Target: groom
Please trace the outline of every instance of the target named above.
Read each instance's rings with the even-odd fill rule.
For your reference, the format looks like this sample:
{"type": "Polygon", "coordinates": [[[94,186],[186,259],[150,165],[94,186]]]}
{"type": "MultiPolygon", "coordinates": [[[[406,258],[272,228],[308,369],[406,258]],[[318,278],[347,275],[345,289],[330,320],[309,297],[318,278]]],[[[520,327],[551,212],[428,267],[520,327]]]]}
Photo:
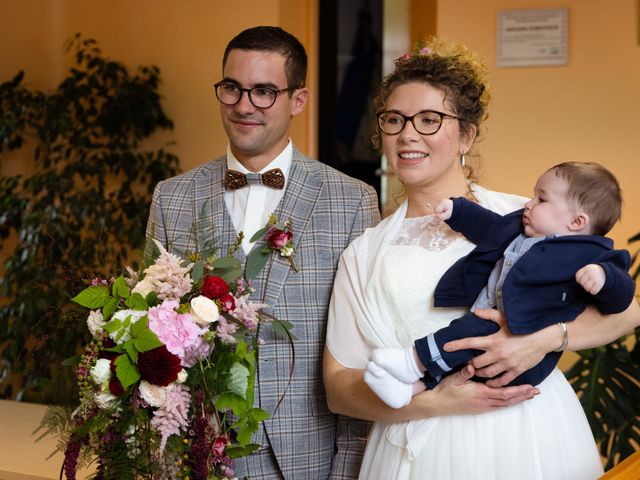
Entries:
{"type": "Polygon", "coordinates": [[[372,188],[301,154],[288,139],[292,118],[304,110],[309,93],[305,85],[307,58],[304,48],[294,36],[277,27],[254,27],[241,32],[228,44],[223,57],[223,79],[214,85],[222,120],[229,141],[225,155],[184,174],[159,183],[154,192],[146,238],[155,238],[175,252],[202,251],[212,244],[223,256],[236,239],[237,232],[244,231],[245,238],[237,254],[242,261],[253,247],[249,240],[255,231],[263,227],[272,211],[280,221],[291,220],[298,273],[292,272],[287,258],[274,255],[254,282],[254,300],[268,304],[273,315],[294,325],[293,332],[299,339],[295,344],[295,363],[289,390],[276,411],[276,406],[288,383],[293,356],[289,342],[274,335],[270,326],[260,328],[260,337],[265,340],[259,351],[256,391],[259,406],[273,414],[253,439],[262,446],[256,453],[234,462],[237,477],[247,475],[252,479],[356,479],[368,431],[367,423],[334,415],[328,411],[322,381],[322,359],[329,301],[339,256],[349,243],[379,220],[376,194],[372,188]],[[248,175],[248,182],[241,174],[262,173],[262,183],[248,175]]]}

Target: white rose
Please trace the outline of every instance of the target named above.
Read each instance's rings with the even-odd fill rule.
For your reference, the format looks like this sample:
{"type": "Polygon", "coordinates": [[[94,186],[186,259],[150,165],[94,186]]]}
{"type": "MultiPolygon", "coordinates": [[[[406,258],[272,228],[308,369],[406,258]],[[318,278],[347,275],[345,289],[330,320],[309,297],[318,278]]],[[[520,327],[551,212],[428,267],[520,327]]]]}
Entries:
{"type": "Polygon", "coordinates": [[[159,407],[165,403],[167,395],[166,391],[166,387],[157,386],[150,383],[145,380],[142,380],[139,387],[139,392],[142,398],[151,406],[155,407],[159,407]]]}
{"type": "MultiPolygon", "coordinates": [[[[137,322],[141,318],[147,315],[147,311],[125,309],[117,312],[113,314],[113,319],[117,319],[123,322],[130,316],[130,322],[129,326],[137,322]]],[[[124,327],[109,333],[109,336],[118,344],[124,343],[131,338],[130,334],[129,327],[125,328],[124,327]],[[121,330],[123,333],[118,340],[121,330]]]]}
{"type": "Polygon", "coordinates": [[[187,379],[188,378],[188,374],[186,370],[184,369],[182,369],[178,374],[177,380],[175,382],[180,384],[184,383],[187,379]]]}
{"type": "Polygon", "coordinates": [[[154,291],[154,287],[153,283],[146,278],[137,283],[133,289],[132,289],[131,293],[138,293],[142,295],[145,299],[150,292],[154,291]]]}
{"type": "Polygon", "coordinates": [[[99,408],[103,409],[109,407],[111,403],[117,400],[117,397],[113,395],[109,392],[101,392],[95,395],[96,404],[97,404],[99,408]]]}
{"type": "Polygon", "coordinates": [[[110,380],[111,376],[110,360],[106,359],[98,359],[95,365],[91,368],[90,373],[91,378],[95,384],[101,386],[110,380]]]}
{"type": "Polygon", "coordinates": [[[89,314],[87,320],[87,325],[90,332],[93,337],[98,333],[102,332],[105,324],[102,313],[100,311],[96,311],[92,310],[89,314]]]}
{"type": "Polygon", "coordinates": [[[200,326],[206,326],[218,320],[219,316],[219,312],[217,304],[212,300],[204,296],[197,296],[191,300],[190,304],[191,306],[191,312],[194,322],[200,326]]]}

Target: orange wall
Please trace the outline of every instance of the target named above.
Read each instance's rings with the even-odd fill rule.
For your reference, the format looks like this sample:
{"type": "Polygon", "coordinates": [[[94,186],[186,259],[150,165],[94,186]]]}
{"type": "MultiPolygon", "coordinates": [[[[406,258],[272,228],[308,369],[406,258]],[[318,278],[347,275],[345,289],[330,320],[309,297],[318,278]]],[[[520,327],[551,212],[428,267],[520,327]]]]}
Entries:
{"type": "MultiPolygon", "coordinates": [[[[64,41],[80,31],[87,38],[96,38],[105,55],[123,62],[132,70],[141,65],[158,65],[163,82],[161,92],[165,98],[164,106],[176,129],[155,138],[152,144],[158,146],[164,142],[176,141],[170,149],[180,157],[182,169],[187,170],[224,153],[227,140],[219,120],[218,105],[211,85],[221,78],[221,58],[227,42],[242,29],[256,25],[279,25],[298,36],[310,53],[310,65],[314,65],[316,0],[245,0],[238,2],[195,0],[174,1],[170,0],[0,0],[0,82],[8,80],[21,69],[26,70],[26,81],[36,89],[52,89],[62,79],[73,58],[63,52],[64,41]]],[[[305,114],[295,119],[292,135],[301,151],[308,152],[314,147],[315,135],[310,134],[315,103],[311,103],[305,114]]],[[[1,160],[0,173],[11,174],[25,170],[25,155],[1,160]]],[[[309,81],[313,89],[315,72],[311,67],[309,81]]]]}
{"type": "Polygon", "coordinates": [[[611,3],[595,0],[486,0],[440,0],[438,4],[437,34],[455,41],[463,42],[482,55],[488,64],[492,86],[492,101],[485,140],[478,145],[483,158],[483,183],[491,188],[530,196],[536,177],[545,169],[563,161],[587,161],[602,163],[617,176],[622,186],[625,202],[622,221],[610,233],[620,248],[627,248],[626,239],[640,231],[640,49],[640,2],[636,0],[617,0],[611,3]],[[569,7],[569,59],[567,67],[496,68],[496,13],[502,9],[553,8],[569,7]]]}
{"type": "MultiPolygon", "coordinates": [[[[411,32],[433,31],[434,20],[438,34],[469,45],[486,59],[491,73],[493,99],[485,139],[479,146],[484,159],[483,183],[491,188],[528,195],[539,172],[558,162],[568,160],[599,161],[611,169],[621,180],[626,202],[623,219],[611,234],[622,248],[627,238],[640,230],[640,191],[634,184],[640,180],[639,135],[640,89],[639,0],[617,0],[605,6],[601,0],[566,0],[561,4],[547,0],[411,0],[411,32]],[[504,8],[535,8],[567,6],[569,10],[569,66],[560,67],[498,69],[495,65],[496,12],[504,8]]],[[[243,2],[144,0],[0,0],[0,81],[7,80],[21,69],[26,69],[28,83],[39,89],[52,88],[61,80],[72,59],[62,53],[63,42],[77,31],[97,39],[106,55],[132,66],[155,64],[161,68],[166,110],[175,123],[175,130],[154,139],[154,145],[173,140],[172,150],[180,157],[185,171],[223,153],[227,141],[220,123],[212,84],[221,77],[221,55],[228,40],[241,29],[258,24],[281,25],[299,37],[310,52],[311,103],[303,116],[295,119],[292,137],[304,152],[316,154],[316,105],[317,0],[247,0],[243,2]]],[[[26,169],[27,155],[1,160],[0,173],[9,174],[26,169]]]]}

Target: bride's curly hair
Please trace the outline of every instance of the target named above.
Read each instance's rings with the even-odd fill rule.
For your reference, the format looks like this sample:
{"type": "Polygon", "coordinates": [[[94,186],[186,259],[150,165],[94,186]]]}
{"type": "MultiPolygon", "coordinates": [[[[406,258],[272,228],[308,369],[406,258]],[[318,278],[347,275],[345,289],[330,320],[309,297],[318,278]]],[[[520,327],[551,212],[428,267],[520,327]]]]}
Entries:
{"type": "Polygon", "coordinates": [[[374,119],[372,127],[372,142],[376,149],[381,150],[380,132],[375,117],[375,113],[384,110],[387,99],[395,88],[403,84],[417,82],[424,82],[444,92],[445,100],[455,115],[459,117],[460,130],[468,133],[470,125],[475,125],[477,138],[481,126],[488,116],[488,106],[490,98],[488,83],[488,74],[484,64],[479,57],[462,44],[452,44],[435,37],[416,47],[414,53],[404,55],[395,61],[395,69],[383,79],[373,103],[374,110],[374,119]]]}

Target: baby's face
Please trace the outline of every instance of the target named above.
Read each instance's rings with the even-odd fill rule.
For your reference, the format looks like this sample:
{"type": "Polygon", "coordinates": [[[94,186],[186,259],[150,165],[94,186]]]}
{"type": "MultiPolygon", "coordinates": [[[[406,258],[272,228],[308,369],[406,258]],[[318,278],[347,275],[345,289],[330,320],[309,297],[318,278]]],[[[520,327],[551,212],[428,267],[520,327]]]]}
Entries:
{"type": "Polygon", "coordinates": [[[523,218],[524,231],[527,236],[534,237],[545,236],[553,234],[568,234],[572,233],[569,228],[575,212],[567,200],[568,184],[563,178],[558,177],[554,171],[546,171],[538,180],[534,189],[534,197],[526,203],[523,218]]]}

